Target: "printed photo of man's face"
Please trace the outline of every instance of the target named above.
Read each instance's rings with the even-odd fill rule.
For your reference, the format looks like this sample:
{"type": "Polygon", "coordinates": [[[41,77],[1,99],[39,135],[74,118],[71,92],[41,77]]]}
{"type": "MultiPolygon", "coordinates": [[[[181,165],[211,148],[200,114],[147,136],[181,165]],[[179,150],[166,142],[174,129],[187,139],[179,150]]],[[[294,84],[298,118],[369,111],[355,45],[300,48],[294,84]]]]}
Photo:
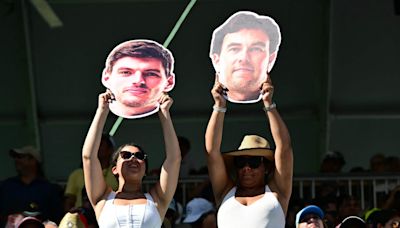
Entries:
{"type": "Polygon", "coordinates": [[[237,103],[253,103],[261,100],[260,88],[262,83],[266,81],[268,74],[271,70],[276,60],[278,49],[280,42],[280,31],[278,26],[272,18],[264,16],[260,16],[254,13],[245,11],[241,11],[231,16],[228,20],[214,31],[210,48],[210,57],[218,76],[218,81],[228,89],[227,94],[227,99],[232,102],[237,103]]]}
{"type": "Polygon", "coordinates": [[[103,85],[113,93],[115,100],[110,105],[110,110],[117,115],[126,118],[138,118],[150,115],[158,111],[159,105],[158,101],[163,93],[171,91],[175,83],[175,76],[172,71],[174,62],[172,55],[169,51],[156,42],[147,40],[131,40],[118,45],[110,54],[106,62],[106,67],[103,72],[102,81],[103,85]]]}

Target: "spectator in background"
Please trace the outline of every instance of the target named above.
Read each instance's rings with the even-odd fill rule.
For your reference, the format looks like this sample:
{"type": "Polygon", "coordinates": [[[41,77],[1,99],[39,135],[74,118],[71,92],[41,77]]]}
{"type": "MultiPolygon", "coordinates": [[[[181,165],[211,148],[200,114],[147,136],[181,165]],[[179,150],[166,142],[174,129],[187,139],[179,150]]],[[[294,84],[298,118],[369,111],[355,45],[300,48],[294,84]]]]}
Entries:
{"type": "Polygon", "coordinates": [[[58,227],[61,228],[87,228],[89,227],[86,220],[85,221],[85,217],[83,217],[78,213],[73,213],[67,212],[61,221],[58,227]]]}
{"type": "Polygon", "coordinates": [[[394,210],[378,210],[380,211],[376,211],[372,214],[369,216],[374,220],[373,225],[377,225],[373,227],[376,228],[399,228],[400,226],[400,214],[398,211],[394,210]]]}
{"type": "Polygon", "coordinates": [[[192,174],[195,174],[196,172],[194,161],[195,161],[189,154],[191,148],[191,144],[189,140],[186,138],[182,136],[178,136],[179,146],[181,151],[181,155],[182,159],[180,173],[180,178],[184,178],[187,177],[192,174]]]}
{"type": "Polygon", "coordinates": [[[385,158],[386,170],[386,172],[400,172],[400,158],[396,156],[389,156],[385,158]]]}
{"type": "MultiPolygon", "coordinates": [[[[392,175],[392,173],[400,172],[400,159],[395,156],[386,156],[382,154],[374,154],[370,159],[370,171],[375,174],[392,175]]],[[[392,180],[387,181],[383,180],[376,180],[375,191],[377,194],[377,207],[381,208],[386,200],[387,196],[387,192],[395,188],[398,184],[397,180],[392,180]]]]}
{"type": "Polygon", "coordinates": [[[62,214],[62,194],[60,188],[55,184],[50,183],[45,177],[43,170],[42,171],[41,156],[39,150],[31,146],[26,146],[21,148],[11,149],[9,153],[14,160],[17,176],[8,178],[0,183],[0,227],[4,227],[7,221],[8,214],[9,215],[23,212],[30,208],[41,214],[40,217],[44,220],[48,219],[56,222],[60,221],[62,214]]]}
{"type": "Polygon", "coordinates": [[[383,154],[379,153],[374,155],[370,158],[370,171],[378,173],[385,172],[385,156],[383,154]]]}
{"type": "Polygon", "coordinates": [[[400,185],[398,185],[392,190],[391,190],[387,199],[384,203],[383,206],[384,209],[388,209],[397,210],[399,213],[400,211],[400,185]]]}
{"type": "Polygon", "coordinates": [[[176,222],[180,215],[178,210],[178,206],[174,198],[169,205],[165,216],[161,228],[173,228],[176,226],[176,222]]]}
{"type": "MultiPolygon", "coordinates": [[[[197,174],[197,171],[195,167],[195,159],[192,158],[189,153],[191,148],[191,144],[189,140],[185,137],[181,136],[178,136],[179,148],[180,146],[182,160],[181,163],[181,167],[180,171],[179,178],[185,178],[191,175],[197,174]]],[[[149,171],[150,175],[159,176],[160,172],[160,168],[156,168],[149,171]]]]}
{"type": "Polygon", "coordinates": [[[350,216],[359,216],[361,213],[361,208],[359,200],[354,196],[342,196],[338,201],[338,221],[341,221],[350,216]]]}
{"type": "MultiPolygon", "coordinates": [[[[82,206],[82,190],[84,187],[84,177],[82,168],[78,168],[69,175],[64,194],[65,198],[64,203],[64,212],[67,212],[74,208],[78,208],[82,206]]],[[[98,156],[106,183],[115,191],[118,187],[118,183],[112,172],[110,165],[111,156],[113,152],[115,147],[115,143],[112,137],[108,133],[103,133],[101,139],[100,146],[98,152],[98,156]]]]}
{"type": "Polygon", "coordinates": [[[328,151],[323,159],[323,160],[320,167],[320,172],[325,173],[337,173],[341,172],[343,167],[345,164],[346,163],[342,154],[338,151],[328,151]]]}
{"type": "Polygon", "coordinates": [[[334,195],[330,195],[323,197],[314,199],[313,202],[321,208],[324,212],[324,220],[325,224],[329,227],[333,227],[340,222],[338,219],[338,212],[337,197],[334,195]]]}
{"type": "Polygon", "coordinates": [[[357,216],[349,216],[344,219],[343,220],[337,227],[344,228],[365,228],[367,227],[365,221],[361,218],[357,216]]]}
{"type": "Polygon", "coordinates": [[[18,222],[18,224],[14,227],[19,228],[45,228],[45,227],[41,220],[38,219],[34,217],[26,217],[24,218],[18,222]]]}
{"type": "Polygon", "coordinates": [[[296,226],[295,222],[296,218],[296,214],[305,206],[305,204],[304,200],[299,197],[296,196],[296,194],[293,194],[291,198],[290,198],[287,215],[286,218],[285,228],[295,228],[296,226]]]}
{"type": "Polygon", "coordinates": [[[314,205],[310,205],[305,207],[296,214],[296,218],[295,225],[296,223],[296,228],[306,228],[310,227],[319,228],[324,228],[325,226],[323,220],[324,216],[324,212],[318,206],[314,205]]]}
{"type": "Polygon", "coordinates": [[[186,216],[184,220],[183,219],[183,223],[187,223],[191,225],[192,228],[216,228],[217,226],[215,209],[212,203],[207,200],[203,198],[194,198],[186,204],[186,216]]]}
{"type": "MultiPolygon", "coordinates": [[[[321,173],[330,175],[339,173],[343,170],[342,169],[346,162],[342,154],[338,151],[328,151],[325,155],[320,166],[320,171],[321,173]]],[[[340,192],[340,184],[337,180],[333,180],[331,181],[324,181],[321,185],[317,186],[317,197],[316,195],[317,200],[322,202],[324,200],[328,198],[337,197],[339,192],[340,192]]],[[[332,218],[331,217],[329,214],[329,218],[332,218]]],[[[335,219],[331,219],[332,221],[335,219]]]]}
{"type": "Polygon", "coordinates": [[[97,222],[94,210],[89,200],[87,194],[86,189],[84,186],[81,192],[82,200],[81,198],[82,204],[80,207],[74,207],[69,210],[64,216],[60,224],[60,228],[61,224],[64,220],[64,226],[69,223],[70,219],[73,219],[75,215],[78,215],[80,219],[85,225],[86,228],[94,228],[99,227],[98,223],[97,222]]]}

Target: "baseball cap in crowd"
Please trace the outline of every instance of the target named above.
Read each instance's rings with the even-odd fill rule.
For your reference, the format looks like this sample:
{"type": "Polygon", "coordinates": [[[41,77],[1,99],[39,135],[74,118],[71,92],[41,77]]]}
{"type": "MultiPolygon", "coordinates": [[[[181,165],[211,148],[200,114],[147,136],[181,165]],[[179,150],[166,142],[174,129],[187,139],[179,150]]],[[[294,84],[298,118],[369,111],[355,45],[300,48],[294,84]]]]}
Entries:
{"type": "Polygon", "coordinates": [[[37,161],[41,162],[41,156],[39,150],[32,146],[24,146],[26,147],[18,148],[14,148],[9,151],[11,157],[15,157],[19,155],[30,155],[34,157],[37,161]]]}
{"type": "Polygon", "coordinates": [[[173,211],[176,212],[177,210],[177,205],[175,200],[173,198],[172,201],[170,203],[168,207],[168,209],[173,211]]]}
{"type": "Polygon", "coordinates": [[[357,216],[349,216],[345,218],[337,227],[344,228],[365,228],[366,226],[366,225],[365,221],[361,218],[357,216]]]}
{"type": "Polygon", "coordinates": [[[60,223],[58,227],[61,228],[85,228],[87,227],[87,223],[86,218],[82,215],[78,213],[71,213],[69,212],[65,214],[60,223]]]}
{"type": "Polygon", "coordinates": [[[26,217],[35,217],[37,218],[41,216],[41,209],[38,203],[34,202],[30,202],[25,208],[23,212],[21,213],[26,217]]]}
{"type": "Polygon", "coordinates": [[[38,219],[34,217],[29,217],[31,216],[23,218],[16,226],[18,228],[23,228],[27,227],[34,228],[43,228],[45,227],[43,223],[38,219]]]}
{"type": "Polygon", "coordinates": [[[312,205],[310,205],[305,207],[296,214],[296,218],[295,223],[297,228],[300,222],[304,217],[305,216],[309,214],[314,214],[318,216],[318,217],[322,219],[324,216],[324,214],[322,210],[318,206],[312,205]]]}
{"type": "Polygon", "coordinates": [[[203,198],[195,198],[193,199],[187,203],[186,208],[186,216],[184,220],[183,219],[183,223],[191,223],[195,222],[203,215],[209,212],[214,210],[212,203],[207,200],[203,198]]]}

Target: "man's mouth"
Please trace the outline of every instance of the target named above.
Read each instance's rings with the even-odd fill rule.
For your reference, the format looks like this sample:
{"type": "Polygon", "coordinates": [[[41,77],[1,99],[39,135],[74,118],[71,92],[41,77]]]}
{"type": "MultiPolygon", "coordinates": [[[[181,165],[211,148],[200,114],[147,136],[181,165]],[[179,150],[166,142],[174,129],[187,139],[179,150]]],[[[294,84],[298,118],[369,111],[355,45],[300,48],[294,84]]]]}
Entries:
{"type": "Polygon", "coordinates": [[[130,88],[126,88],[122,91],[125,93],[128,93],[134,95],[140,95],[146,93],[147,93],[147,89],[138,87],[128,87],[130,88]]]}
{"type": "Polygon", "coordinates": [[[253,68],[249,67],[236,67],[238,68],[234,68],[233,72],[253,72],[254,70],[253,68]]]}

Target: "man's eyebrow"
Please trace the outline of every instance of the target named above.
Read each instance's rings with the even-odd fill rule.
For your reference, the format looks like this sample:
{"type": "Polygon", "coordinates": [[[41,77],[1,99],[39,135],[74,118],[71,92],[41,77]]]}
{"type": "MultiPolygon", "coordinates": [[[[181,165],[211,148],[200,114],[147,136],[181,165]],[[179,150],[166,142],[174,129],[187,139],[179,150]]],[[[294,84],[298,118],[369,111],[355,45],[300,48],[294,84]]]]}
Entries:
{"type": "Polygon", "coordinates": [[[154,72],[152,71],[157,72],[162,72],[158,69],[146,69],[143,71],[148,72],[154,72]]]}
{"type": "Polygon", "coordinates": [[[133,70],[133,68],[125,67],[119,67],[117,68],[118,72],[120,70],[133,70]]]}
{"type": "Polygon", "coordinates": [[[234,42],[232,43],[230,43],[226,46],[227,48],[235,46],[240,46],[243,44],[234,42]]]}
{"type": "Polygon", "coordinates": [[[266,42],[259,41],[254,43],[250,44],[253,46],[266,46],[267,45],[266,42]]]}

